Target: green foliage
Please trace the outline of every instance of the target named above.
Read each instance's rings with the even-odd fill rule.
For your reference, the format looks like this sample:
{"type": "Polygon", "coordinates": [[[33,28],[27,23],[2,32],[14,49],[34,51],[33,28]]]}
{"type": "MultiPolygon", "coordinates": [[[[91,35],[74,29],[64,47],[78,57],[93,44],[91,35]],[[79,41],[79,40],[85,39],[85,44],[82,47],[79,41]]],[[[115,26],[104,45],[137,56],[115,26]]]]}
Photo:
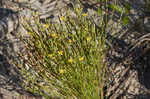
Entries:
{"type": "Polygon", "coordinates": [[[127,16],[131,8],[129,7],[131,7],[129,3],[127,1],[125,4],[125,8],[121,8],[119,5],[113,4],[109,5],[109,7],[113,9],[115,11],[119,12],[121,15],[121,18],[120,16],[123,26],[125,26],[129,23],[129,19],[128,16],[127,16]],[[123,14],[124,16],[123,18],[122,16],[123,14]]]}
{"type": "Polygon", "coordinates": [[[125,13],[128,14],[131,8],[130,4],[127,2],[126,1],[125,8],[125,13]]]}
{"type": "MultiPolygon", "coordinates": [[[[19,53],[26,65],[17,65],[24,78],[24,87],[28,90],[34,93],[43,95],[47,99],[53,99],[54,96],[60,97],[63,99],[104,99],[104,92],[103,88],[105,84],[107,75],[106,72],[106,62],[104,62],[105,56],[107,52],[108,47],[106,45],[106,35],[105,31],[108,27],[108,23],[109,23],[107,18],[101,17],[101,27],[98,29],[96,29],[96,25],[92,23],[94,22],[89,17],[88,13],[82,13],[82,9],[83,8],[79,7],[74,9],[77,16],[78,17],[74,19],[71,15],[71,13],[68,9],[67,15],[59,17],[59,21],[54,24],[51,24],[50,21],[45,19],[46,23],[45,25],[39,21],[38,12],[35,13],[32,21],[28,20],[29,19],[24,19],[24,23],[23,25],[27,32],[30,38],[25,38],[21,36],[21,39],[25,46],[26,53],[19,53]],[[33,27],[33,21],[35,25],[33,27]]],[[[123,11],[118,5],[112,4],[111,8],[123,14],[123,11]]],[[[98,8],[98,14],[104,16],[108,17],[107,13],[103,14],[104,10],[102,8],[98,8]]],[[[123,25],[126,25],[128,22],[128,17],[123,17],[123,25]]],[[[127,4],[127,8],[126,12],[128,12],[129,7],[127,4]]]]}
{"type": "Polygon", "coordinates": [[[102,12],[102,8],[99,7],[98,10],[98,11],[99,16],[102,12]]]}
{"type": "Polygon", "coordinates": [[[123,13],[124,10],[119,6],[115,4],[111,4],[110,7],[111,8],[114,10],[120,12],[118,13],[123,13]]]}
{"type": "Polygon", "coordinates": [[[150,12],[150,0],[144,0],[145,2],[145,10],[148,12],[150,12]]]}
{"type": "Polygon", "coordinates": [[[23,72],[24,78],[29,78],[25,82],[30,85],[27,89],[35,93],[38,93],[44,96],[48,99],[50,98],[49,95],[55,96],[59,96],[65,99],[70,99],[70,97],[74,98],[83,99],[97,99],[101,97],[103,99],[104,94],[103,91],[104,80],[106,76],[105,69],[106,64],[103,61],[105,56],[104,52],[107,48],[105,44],[105,37],[102,31],[98,30],[96,35],[95,25],[88,16],[88,13],[81,13],[81,8],[76,8],[76,13],[78,17],[75,21],[69,14],[65,16],[59,16],[59,22],[55,24],[50,24],[49,20],[46,20],[46,24],[44,25],[40,22],[38,18],[34,18],[34,22],[37,24],[33,28],[31,21],[27,20],[24,23],[24,28],[28,31],[29,38],[24,40],[22,37],[23,42],[26,46],[26,53],[19,55],[22,56],[28,67],[34,71],[34,73],[29,72],[21,66],[19,66],[23,72]],[[46,84],[42,84],[37,82],[38,79],[43,83],[48,83],[46,84]],[[25,55],[28,55],[28,60],[25,60],[25,55]],[[44,92],[40,90],[46,91],[44,92]],[[78,22],[78,24],[75,23],[78,22]]]}
{"type": "Polygon", "coordinates": [[[123,26],[126,26],[128,23],[128,19],[129,21],[128,16],[125,16],[123,19],[123,26]]]}

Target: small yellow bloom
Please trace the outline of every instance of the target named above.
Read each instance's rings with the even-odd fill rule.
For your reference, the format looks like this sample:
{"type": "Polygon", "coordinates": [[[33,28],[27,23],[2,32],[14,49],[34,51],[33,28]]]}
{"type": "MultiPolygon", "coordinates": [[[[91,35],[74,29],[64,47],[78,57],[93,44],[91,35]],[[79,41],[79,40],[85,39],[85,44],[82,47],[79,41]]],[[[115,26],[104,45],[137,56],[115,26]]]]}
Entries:
{"type": "Polygon", "coordinates": [[[26,17],[23,19],[27,21],[30,19],[26,17]]]}
{"type": "Polygon", "coordinates": [[[53,54],[51,54],[47,55],[51,58],[53,57],[53,54]]]}
{"type": "Polygon", "coordinates": [[[58,38],[58,35],[55,33],[54,32],[51,36],[55,38],[58,38]]]}
{"type": "Polygon", "coordinates": [[[88,28],[85,28],[85,31],[88,32],[88,28]]]}
{"type": "Polygon", "coordinates": [[[70,57],[69,62],[72,63],[73,61],[72,57],[71,59],[70,57]]]}
{"type": "Polygon", "coordinates": [[[59,18],[61,19],[60,20],[64,21],[65,19],[65,17],[63,16],[59,18]]]}
{"type": "Polygon", "coordinates": [[[60,55],[63,55],[63,51],[58,51],[59,56],[60,55]]]}
{"type": "Polygon", "coordinates": [[[72,43],[72,40],[70,39],[67,41],[70,43],[72,43]]]}
{"type": "Polygon", "coordinates": [[[48,28],[49,28],[49,24],[45,24],[45,27],[48,28]]]}
{"type": "Polygon", "coordinates": [[[87,38],[88,43],[91,39],[90,37],[87,37],[87,38]]]}
{"type": "Polygon", "coordinates": [[[84,57],[80,57],[79,60],[79,61],[83,61],[84,59],[84,57]]]}
{"type": "Polygon", "coordinates": [[[65,70],[64,69],[60,69],[59,72],[60,74],[64,74],[65,70]]]}
{"type": "Polygon", "coordinates": [[[66,32],[62,32],[65,34],[66,34],[66,32]]]}
{"type": "Polygon", "coordinates": [[[76,12],[78,13],[80,11],[79,8],[75,8],[76,12]]]}
{"type": "Polygon", "coordinates": [[[37,15],[39,15],[39,12],[37,11],[34,13],[37,15]]]}
{"type": "Polygon", "coordinates": [[[31,33],[33,32],[28,32],[29,35],[33,34],[31,33]]]}
{"type": "Polygon", "coordinates": [[[85,17],[89,15],[87,13],[83,13],[82,16],[85,17]]]}

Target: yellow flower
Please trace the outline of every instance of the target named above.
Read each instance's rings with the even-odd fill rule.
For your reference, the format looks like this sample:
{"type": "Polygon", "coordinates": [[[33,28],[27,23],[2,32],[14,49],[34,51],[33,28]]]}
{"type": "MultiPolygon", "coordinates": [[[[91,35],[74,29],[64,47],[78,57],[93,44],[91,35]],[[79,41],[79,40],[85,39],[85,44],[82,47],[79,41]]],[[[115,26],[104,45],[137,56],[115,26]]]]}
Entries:
{"type": "Polygon", "coordinates": [[[59,72],[60,74],[64,74],[65,70],[64,69],[60,69],[59,72]]]}
{"type": "Polygon", "coordinates": [[[83,61],[84,59],[84,57],[80,57],[79,60],[79,61],[83,61]]]}
{"type": "Polygon", "coordinates": [[[47,55],[51,58],[53,57],[53,54],[51,54],[47,55]]]}
{"type": "Polygon", "coordinates": [[[31,33],[33,32],[28,32],[29,35],[33,34],[31,33]]]}
{"type": "Polygon", "coordinates": [[[58,51],[59,56],[60,55],[63,55],[63,51],[58,51]]]}
{"type": "Polygon", "coordinates": [[[87,37],[87,38],[88,43],[91,39],[90,37],[87,37]]]}
{"type": "Polygon", "coordinates": [[[27,21],[30,19],[26,17],[23,19],[27,21]]]}
{"type": "Polygon", "coordinates": [[[64,21],[66,19],[64,18],[66,17],[62,16],[61,15],[60,20],[64,21]]]}
{"type": "Polygon", "coordinates": [[[66,34],[66,32],[62,32],[65,34],[66,34]]]}
{"type": "Polygon", "coordinates": [[[78,13],[80,11],[79,8],[75,8],[76,12],[78,13]]]}
{"type": "Polygon", "coordinates": [[[85,32],[88,32],[88,28],[85,28],[85,32]]]}
{"type": "Polygon", "coordinates": [[[34,13],[37,15],[39,15],[39,12],[37,11],[34,13]]]}
{"type": "Polygon", "coordinates": [[[51,36],[55,38],[58,38],[58,35],[55,33],[54,32],[51,36]]]}
{"type": "Polygon", "coordinates": [[[49,28],[49,24],[45,24],[45,27],[48,28],[49,28]]]}
{"type": "Polygon", "coordinates": [[[85,17],[89,15],[87,13],[83,13],[82,16],[85,17]]]}
{"type": "Polygon", "coordinates": [[[72,57],[71,59],[70,57],[69,62],[72,63],[73,61],[72,57]]]}
{"type": "Polygon", "coordinates": [[[72,43],[72,40],[70,39],[67,41],[70,43],[72,43]]]}

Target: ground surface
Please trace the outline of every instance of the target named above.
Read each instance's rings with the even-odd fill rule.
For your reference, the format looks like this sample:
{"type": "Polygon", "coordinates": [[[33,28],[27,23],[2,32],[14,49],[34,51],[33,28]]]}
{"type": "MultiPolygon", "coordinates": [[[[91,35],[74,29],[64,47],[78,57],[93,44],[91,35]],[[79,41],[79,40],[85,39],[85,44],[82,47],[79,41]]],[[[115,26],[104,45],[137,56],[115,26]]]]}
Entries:
{"type": "MultiPolygon", "coordinates": [[[[145,15],[143,12],[143,4],[144,4],[142,0],[129,0],[129,2],[132,6],[130,17],[133,22],[125,29],[119,29],[117,33],[113,35],[115,39],[114,40],[110,52],[108,56],[108,60],[110,63],[110,69],[112,77],[110,80],[110,88],[108,88],[108,92],[107,96],[111,99],[149,99],[150,95],[149,88],[150,90],[150,82],[148,78],[150,77],[150,67],[149,69],[150,64],[149,59],[150,61],[150,54],[149,50],[145,50],[149,47],[147,40],[143,43],[139,44],[139,46],[135,46],[139,39],[144,35],[149,34],[148,28],[143,28],[144,24],[137,21],[140,21],[140,16],[145,15]],[[135,47],[133,50],[130,49],[135,47]],[[140,23],[140,25],[137,24],[140,23]]],[[[36,98],[42,99],[38,95],[37,97],[26,91],[20,87],[21,82],[19,79],[20,77],[18,73],[16,68],[10,63],[11,59],[18,59],[16,52],[19,50],[18,46],[21,46],[20,42],[15,36],[17,32],[23,31],[21,27],[18,26],[19,22],[19,15],[30,17],[29,9],[27,3],[26,5],[26,0],[16,0],[16,2],[11,2],[11,0],[1,0],[0,4],[3,9],[0,10],[0,20],[1,28],[0,26],[1,31],[0,38],[0,99],[20,99],[19,93],[26,99],[38,99],[36,98]],[[12,13],[12,11],[21,11],[18,13],[12,13]],[[4,19],[4,17],[8,17],[8,19],[4,19]],[[5,9],[9,9],[9,11],[5,9]]],[[[31,10],[36,10],[40,12],[41,20],[44,18],[49,18],[54,21],[58,14],[58,8],[64,8],[64,6],[69,6],[69,0],[46,0],[43,3],[42,0],[31,0],[30,3],[33,9],[31,10]]],[[[95,3],[88,0],[83,2],[83,6],[89,11],[92,9],[96,10],[94,6],[86,6],[95,3]]],[[[122,4],[128,0],[123,0],[122,4]]],[[[70,0],[71,1],[75,3],[75,0],[70,0]]],[[[150,38],[148,36],[142,38],[150,38]]]]}

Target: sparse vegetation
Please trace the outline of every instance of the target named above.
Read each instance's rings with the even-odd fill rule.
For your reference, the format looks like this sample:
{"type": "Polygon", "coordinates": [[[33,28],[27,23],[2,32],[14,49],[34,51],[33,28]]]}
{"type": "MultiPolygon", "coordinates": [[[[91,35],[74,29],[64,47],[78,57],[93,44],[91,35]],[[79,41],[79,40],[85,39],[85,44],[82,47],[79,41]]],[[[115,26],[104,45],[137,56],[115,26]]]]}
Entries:
{"type": "Polygon", "coordinates": [[[19,53],[20,56],[25,63],[24,65],[16,64],[20,70],[24,78],[24,83],[23,87],[32,92],[43,96],[48,99],[51,99],[55,97],[60,97],[64,99],[104,99],[105,95],[104,92],[104,88],[107,84],[108,77],[106,72],[107,68],[107,62],[105,62],[105,56],[109,48],[106,43],[106,39],[107,35],[106,30],[108,28],[109,22],[107,18],[108,13],[104,12],[111,8],[112,10],[112,17],[116,10],[122,15],[118,21],[118,25],[123,23],[124,27],[128,22],[128,17],[121,17],[124,13],[128,13],[128,9],[125,9],[126,12],[122,9],[116,4],[107,5],[108,0],[103,0],[103,6],[99,8],[97,12],[100,16],[100,26],[101,27],[97,28],[92,19],[88,13],[83,13],[81,7],[74,7],[77,17],[75,20],[70,13],[68,9],[67,13],[64,17],[63,15],[58,17],[59,21],[54,24],[51,23],[50,20],[46,19],[44,24],[41,22],[38,16],[38,12],[33,14],[33,22],[28,19],[24,18],[24,23],[23,25],[27,32],[29,37],[25,39],[22,35],[20,37],[25,46],[25,53],[19,53]],[[31,24],[35,24],[34,26],[31,24]]]}

